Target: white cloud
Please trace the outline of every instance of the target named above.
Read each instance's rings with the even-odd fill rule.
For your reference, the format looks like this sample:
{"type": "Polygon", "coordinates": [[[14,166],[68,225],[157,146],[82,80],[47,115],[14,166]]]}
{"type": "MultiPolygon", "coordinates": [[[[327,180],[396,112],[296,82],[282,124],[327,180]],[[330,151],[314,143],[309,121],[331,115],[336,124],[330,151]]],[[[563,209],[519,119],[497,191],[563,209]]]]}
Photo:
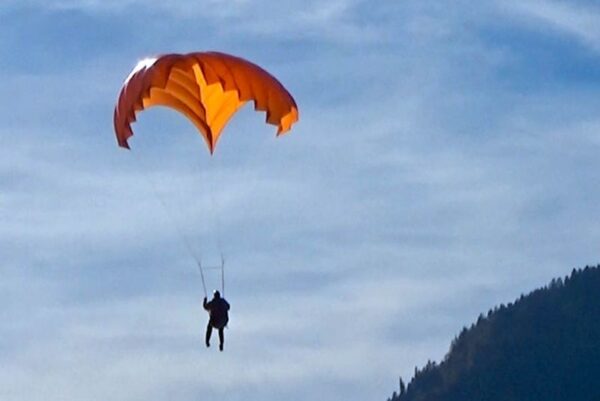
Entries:
{"type": "Polygon", "coordinates": [[[170,18],[187,20],[192,19],[201,19],[203,25],[226,36],[252,35],[275,38],[279,41],[285,40],[320,39],[338,43],[355,44],[359,42],[371,42],[379,40],[383,37],[383,27],[371,22],[361,21],[359,7],[366,2],[362,0],[338,0],[326,2],[315,0],[300,2],[289,0],[274,2],[267,1],[231,0],[187,0],[174,2],[133,0],[55,0],[49,1],[28,0],[12,2],[13,7],[29,6],[54,11],[76,10],[91,14],[107,15],[116,14],[133,15],[137,12],[146,15],[164,14],[170,18]]]}
{"type": "Polygon", "coordinates": [[[33,6],[54,10],[79,10],[91,12],[121,12],[125,10],[146,9],[152,9],[169,12],[182,15],[193,13],[204,13],[225,16],[232,14],[245,7],[249,6],[250,0],[202,0],[198,1],[188,0],[181,0],[177,2],[167,3],[154,0],[145,1],[139,0],[52,0],[48,1],[30,0],[23,1],[13,1],[14,4],[33,6]]]}
{"type": "Polygon", "coordinates": [[[590,47],[596,51],[600,51],[600,26],[598,22],[600,19],[600,9],[589,5],[575,4],[563,1],[547,0],[524,0],[520,1],[502,1],[498,2],[498,7],[502,9],[507,9],[512,12],[520,14],[534,21],[543,23],[548,27],[577,39],[585,45],[590,47]]]}
{"type": "MultiPolygon", "coordinates": [[[[406,357],[430,353],[433,346],[442,352],[447,346],[445,337],[435,330],[416,339],[403,340],[404,333],[393,348],[386,346],[389,325],[399,321],[407,328],[414,317],[424,306],[433,311],[452,302],[454,295],[446,290],[448,280],[393,280],[382,286],[379,280],[372,277],[358,286],[350,279],[310,293],[280,295],[275,299],[268,293],[260,293],[244,302],[232,303],[232,319],[227,333],[226,352],[218,354],[216,350],[203,350],[202,335],[206,318],[197,298],[186,292],[166,296],[156,294],[144,297],[104,299],[91,303],[51,303],[41,308],[31,304],[28,313],[12,320],[18,331],[18,340],[9,339],[19,350],[0,367],[0,395],[18,399],[25,393],[30,400],[65,397],[89,400],[110,396],[117,400],[160,400],[169,392],[181,393],[183,399],[191,399],[200,394],[234,394],[242,388],[246,397],[257,398],[270,394],[277,388],[289,396],[299,390],[305,396],[313,391],[305,383],[335,382],[364,393],[366,372],[376,382],[396,367],[396,360],[388,358],[392,348],[406,357]],[[373,341],[381,346],[372,347],[373,341]]],[[[462,277],[459,284],[468,293],[474,284],[462,277]]],[[[18,300],[39,297],[38,291],[17,295],[18,300]]],[[[439,326],[433,314],[426,325],[439,326]]],[[[338,392],[332,399],[344,399],[343,392],[338,392]]]]}

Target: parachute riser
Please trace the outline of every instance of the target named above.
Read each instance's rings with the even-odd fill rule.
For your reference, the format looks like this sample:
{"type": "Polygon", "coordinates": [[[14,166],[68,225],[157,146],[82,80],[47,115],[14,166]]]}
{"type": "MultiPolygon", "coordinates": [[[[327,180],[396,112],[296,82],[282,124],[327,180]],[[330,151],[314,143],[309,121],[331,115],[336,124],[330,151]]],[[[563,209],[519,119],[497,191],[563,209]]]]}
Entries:
{"type": "Polygon", "coordinates": [[[225,261],[223,256],[221,253],[221,280],[222,294],[224,298],[225,296],[225,280],[224,271],[225,261]]]}
{"type": "Polygon", "coordinates": [[[204,294],[204,295],[207,299],[208,296],[205,281],[202,264],[201,265],[201,261],[197,260],[197,266],[198,266],[201,277],[204,294]]]}
{"type": "Polygon", "coordinates": [[[225,298],[225,259],[221,254],[221,262],[220,266],[213,265],[211,266],[202,266],[201,262],[197,260],[197,264],[200,272],[203,288],[205,296],[208,297],[207,292],[204,274],[204,270],[220,270],[221,274],[221,295],[225,298]]]}

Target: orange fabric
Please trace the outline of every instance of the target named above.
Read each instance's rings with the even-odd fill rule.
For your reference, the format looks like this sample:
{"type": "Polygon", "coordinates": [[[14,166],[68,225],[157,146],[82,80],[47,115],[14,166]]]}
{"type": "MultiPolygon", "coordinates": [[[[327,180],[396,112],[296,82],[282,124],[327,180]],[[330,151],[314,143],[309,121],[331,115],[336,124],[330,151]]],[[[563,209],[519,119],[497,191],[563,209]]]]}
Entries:
{"type": "Polygon", "coordinates": [[[114,112],[114,126],[119,146],[129,148],[127,140],[133,135],[131,123],[135,121],[137,112],[153,106],[163,106],[175,109],[187,117],[193,123],[203,136],[212,154],[223,129],[234,113],[248,101],[253,101],[255,110],[266,111],[266,123],[278,126],[277,135],[287,132],[298,119],[298,110],[294,99],[279,81],[262,68],[244,59],[218,52],[200,52],[183,55],[175,54],[167,54],[154,59],[143,60],[134,69],[123,85],[114,112]]]}

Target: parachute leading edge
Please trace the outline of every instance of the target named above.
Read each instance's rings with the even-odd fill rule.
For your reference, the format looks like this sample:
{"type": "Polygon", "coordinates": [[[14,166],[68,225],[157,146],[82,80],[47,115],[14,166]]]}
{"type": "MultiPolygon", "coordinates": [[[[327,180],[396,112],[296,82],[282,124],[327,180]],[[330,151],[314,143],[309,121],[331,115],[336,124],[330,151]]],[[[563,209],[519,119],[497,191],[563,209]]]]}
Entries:
{"type": "Polygon", "coordinates": [[[143,60],[133,70],[123,84],[114,112],[114,127],[119,146],[129,149],[128,140],[133,134],[131,125],[136,119],[136,113],[152,106],[164,106],[177,110],[188,118],[196,127],[203,137],[212,155],[224,127],[237,110],[249,101],[253,101],[255,110],[266,112],[266,122],[278,127],[277,136],[286,133],[298,119],[298,110],[294,99],[281,83],[264,69],[244,59],[219,52],[197,52],[183,55],[179,54],[167,54],[154,59],[143,60]]]}

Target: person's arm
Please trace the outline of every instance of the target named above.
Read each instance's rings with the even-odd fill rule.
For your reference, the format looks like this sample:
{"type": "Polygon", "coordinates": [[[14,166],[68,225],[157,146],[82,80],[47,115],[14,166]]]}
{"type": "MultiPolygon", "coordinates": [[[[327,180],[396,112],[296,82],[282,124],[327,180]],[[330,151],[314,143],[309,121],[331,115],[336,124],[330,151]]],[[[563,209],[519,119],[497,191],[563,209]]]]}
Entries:
{"type": "Polygon", "coordinates": [[[208,311],[210,309],[209,307],[209,303],[207,301],[207,297],[204,297],[203,302],[203,308],[208,311]]]}

